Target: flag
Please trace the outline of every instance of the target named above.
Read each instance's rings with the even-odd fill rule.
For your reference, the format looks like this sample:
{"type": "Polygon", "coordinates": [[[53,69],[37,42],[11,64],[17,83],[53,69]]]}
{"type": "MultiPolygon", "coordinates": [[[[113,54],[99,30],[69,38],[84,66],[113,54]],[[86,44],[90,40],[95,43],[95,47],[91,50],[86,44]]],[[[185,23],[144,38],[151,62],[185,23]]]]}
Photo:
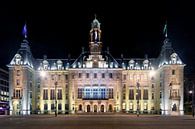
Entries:
{"type": "Polygon", "coordinates": [[[27,38],[27,27],[25,22],[25,25],[24,25],[22,33],[25,38],[27,38]]]}

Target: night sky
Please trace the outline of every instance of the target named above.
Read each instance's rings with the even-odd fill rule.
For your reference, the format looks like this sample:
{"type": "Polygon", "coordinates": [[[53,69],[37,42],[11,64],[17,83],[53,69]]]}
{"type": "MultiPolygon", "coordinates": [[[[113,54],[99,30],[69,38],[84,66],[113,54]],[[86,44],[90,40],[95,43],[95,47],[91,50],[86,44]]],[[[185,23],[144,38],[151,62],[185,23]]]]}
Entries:
{"type": "Polygon", "coordinates": [[[20,47],[20,44],[23,38],[22,33],[22,29],[25,22],[27,22],[28,36],[32,53],[35,58],[42,58],[45,53],[48,58],[66,58],[70,53],[72,58],[77,58],[81,51],[82,45],[88,51],[89,32],[93,18],[94,20],[94,14],[97,14],[97,19],[100,20],[103,39],[103,48],[105,51],[108,46],[112,55],[117,58],[123,53],[124,57],[134,57],[143,58],[146,53],[150,59],[152,57],[156,58],[159,55],[163,39],[163,27],[167,19],[168,26],[168,35],[173,45],[173,47],[187,66],[186,68],[186,72],[194,72],[195,60],[195,2],[186,0],[178,1],[180,0],[168,2],[164,0],[160,1],[152,2],[147,1],[143,2],[140,1],[131,3],[121,1],[120,3],[111,1],[107,3],[97,0],[99,1],[88,2],[88,4],[75,2],[71,3],[57,3],[49,2],[41,3],[29,2],[16,6],[16,3],[0,3],[0,10],[0,67],[5,68],[20,47]]]}

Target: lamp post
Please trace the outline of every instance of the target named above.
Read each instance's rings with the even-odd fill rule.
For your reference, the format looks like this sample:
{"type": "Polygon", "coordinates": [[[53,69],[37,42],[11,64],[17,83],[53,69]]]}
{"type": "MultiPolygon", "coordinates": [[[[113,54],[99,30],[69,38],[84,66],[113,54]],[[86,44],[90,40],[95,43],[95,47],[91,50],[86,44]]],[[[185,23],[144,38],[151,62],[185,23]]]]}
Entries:
{"type": "Polygon", "coordinates": [[[192,90],[188,92],[191,94],[192,94],[192,114],[193,118],[195,114],[194,103],[194,94],[195,96],[194,92],[195,93],[194,89],[195,90],[194,82],[192,81],[191,80],[192,84],[192,90]]]}
{"type": "Polygon", "coordinates": [[[140,85],[138,81],[137,83],[137,117],[139,117],[139,113],[140,115],[139,110],[140,110],[139,103],[139,98],[140,100],[139,95],[139,89],[140,85]]]}
{"type": "Polygon", "coordinates": [[[58,81],[57,83],[57,78],[56,76],[55,85],[55,117],[57,117],[57,89],[58,81]]]}
{"type": "Polygon", "coordinates": [[[194,83],[195,82],[191,81],[192,86],[192,90],[189,91],[189,94],[192,94],[192,100],[191,98],[192,102],[191,100],[192,104],[192,106],[191,104],[192,108],[192,114],[193,118],[195,114],[194,107],[194,92],[195,88],[194,83]]]}

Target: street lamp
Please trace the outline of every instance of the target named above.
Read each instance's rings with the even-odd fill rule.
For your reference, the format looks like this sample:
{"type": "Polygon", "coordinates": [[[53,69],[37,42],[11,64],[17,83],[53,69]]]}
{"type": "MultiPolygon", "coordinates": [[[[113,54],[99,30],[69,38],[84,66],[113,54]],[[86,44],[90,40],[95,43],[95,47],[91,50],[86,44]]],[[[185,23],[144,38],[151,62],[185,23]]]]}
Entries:
{"type": "Polygon", "coordinates": [[[56,76],[55,85],[55,117],[57,117],[57,89],[58,81],[57,83],[57,78],[56,76]]]}
{"type": "Polygon", "coordinates": [[[192,94],[192,114],[193,118],[195,114],[194,103],[194,97],[195,93],[194,95],[195,90],[194,92],[195,89],[194,82],[192,82],[192,90],[189,91],[189,94],[192,94]]]}
{"type": "Polygon", "coordinates": [[[139,110],[140,110],[139,103],[139,98],[140,100],[139,95],[139,89],[140,85],[138,81],[137,84],[137,116],[138,118],[140,113],[139,110]]]}

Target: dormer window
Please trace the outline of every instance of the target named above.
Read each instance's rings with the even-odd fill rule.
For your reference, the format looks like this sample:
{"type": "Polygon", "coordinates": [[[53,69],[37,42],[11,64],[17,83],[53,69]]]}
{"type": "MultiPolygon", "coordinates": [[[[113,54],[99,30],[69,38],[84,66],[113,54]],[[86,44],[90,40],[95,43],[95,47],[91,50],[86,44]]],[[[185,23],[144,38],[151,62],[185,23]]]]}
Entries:
{"type": "Polygon", "coordinates": [[[46,70],[48,69],[48,64],[49,64],[47,60],[44,60],[43,63],[43,69],[46,70]]]}
{"type": "Polygon", "coordinates": [[[174,52],[171,56],[171,62],[172,64],[176,64],[177,62],[177,54],[175,53],[174,52]]]}
{"type": "Polygon", "coordinates": [[[129,65],[130,69],[134,69],[134,65],[135,61],[134,60],[130,60],[129,63],[129,65]]]}
{"type": "Polygon", "coordinates": [[[144,69],[148,69],[149,65],[149,61],[148,60],[144,60],[143,63],[144,69]]]}
{"type": "Polygon", "coordinates": [[[62,68],[62,61],[60,60],[57,61],[57,66],[58,70],[61,70],[62,68]]]}
{"type": "Polygon", "coordinates": [[[16,54],[15,57],[16,64],[19,65],[21,64],[21,55],[20,54],[16,54]]]}

